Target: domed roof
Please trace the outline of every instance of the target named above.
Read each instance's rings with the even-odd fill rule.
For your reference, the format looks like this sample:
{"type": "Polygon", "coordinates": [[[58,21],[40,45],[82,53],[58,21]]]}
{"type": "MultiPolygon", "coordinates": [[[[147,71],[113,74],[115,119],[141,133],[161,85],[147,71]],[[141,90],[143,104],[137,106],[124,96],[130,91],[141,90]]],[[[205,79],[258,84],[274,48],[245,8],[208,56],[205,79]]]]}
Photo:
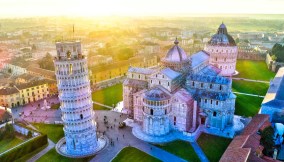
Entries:
{"type": "Polygon", "coordinates": [[[211,45],[217,45],[236,46],[236,44],[232,36],[228,34],[226,26],[223,22],[219,27],[217,33],[212,36],[210,41],[208,43],[211,45]]]}
{"type": "Polygon", "coordinates": [[[147,100],[158,101],[170,99],[170,95],[165,92],[158,87],[155,87],[145,93],[145,97],[147,100]]]}
{"type": "Polygon", "coordinates": [[[176,37],[176,40],[174,42],[175,45],[169,50],[165,58],[164,57],[164,61],[171,62],[182,62],[188,60],[187,56],[185,52],[182,48],[178,46],[179,43],[176,37]]]}

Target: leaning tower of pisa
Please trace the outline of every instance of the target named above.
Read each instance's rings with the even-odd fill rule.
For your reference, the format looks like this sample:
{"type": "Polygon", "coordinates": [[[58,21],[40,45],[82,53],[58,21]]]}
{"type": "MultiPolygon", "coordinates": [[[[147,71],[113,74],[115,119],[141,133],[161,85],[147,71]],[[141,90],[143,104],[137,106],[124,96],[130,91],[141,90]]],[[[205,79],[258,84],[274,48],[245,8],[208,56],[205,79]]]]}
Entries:
{"type": "Polygon", "coordinates": [[[65,139],[59,141],[56,148],[59,153],[64,154],[71,157],[76,156],[85,156],[90,155],[96,152],[100,147],[99,141],[96,134],[96,124],[94,118],[93,104],[91,96],[90,83],[88,76],[87,60],[82,54],[81,47],[81,43],[78,41],[74,41],[70,42],[56,42],[57,57],[55,57],[54,61],[57,84],[59,92],[60,108],[62,112],[62,119],[64,126],[63,131],[64,129],[65,139]]]}

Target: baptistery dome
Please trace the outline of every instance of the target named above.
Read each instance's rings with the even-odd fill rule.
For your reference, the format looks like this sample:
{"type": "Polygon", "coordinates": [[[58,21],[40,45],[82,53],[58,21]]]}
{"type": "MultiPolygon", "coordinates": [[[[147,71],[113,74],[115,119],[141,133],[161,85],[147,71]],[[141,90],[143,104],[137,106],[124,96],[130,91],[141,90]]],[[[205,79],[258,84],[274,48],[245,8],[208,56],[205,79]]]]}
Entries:
{"type": "Polygon", "coordinates": [[[212,36],[210,41],[208,43],[211,45],[219,45],[223,46],[221,45],[230,46],[236,46],[236,44],[232,36],[228,34],[226,26],[223,22],[219,27],[217,33],[212,36]]]}

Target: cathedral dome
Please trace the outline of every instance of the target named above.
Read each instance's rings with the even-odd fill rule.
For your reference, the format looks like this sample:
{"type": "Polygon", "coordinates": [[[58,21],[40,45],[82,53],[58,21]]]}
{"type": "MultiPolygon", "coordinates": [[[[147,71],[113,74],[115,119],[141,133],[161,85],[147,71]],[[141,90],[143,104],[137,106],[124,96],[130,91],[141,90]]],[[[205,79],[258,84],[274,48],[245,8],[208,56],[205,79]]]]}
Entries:
{"type": "Polygon", "coordinates": [[[236,46],[236,44],[232,36],[228,34],[226,26],[223,22],[219,27],[217,33],[212,36],[210,41],[208,43],[211,45],[219,45],[232,46],[236,46]]]}
{"type": "Polygon", "coordinates": [[[145,97],[147,100],[156,101],[160,101],[170,99],[170,95],[165,92],[158,87],[156,87],[150,90],[145,93],[145,97]]]}
{"type": "Polygon", "coordinates": [[[186,61],[188,60],[187,56],[185,52],[182,48],[178,46],[179,42],[178,43],[177,37],[175,41],[174,40],[174,45],[168,52],[165,58],[164,57],[164,61],[171,62],[181,62],[186,61]]]}

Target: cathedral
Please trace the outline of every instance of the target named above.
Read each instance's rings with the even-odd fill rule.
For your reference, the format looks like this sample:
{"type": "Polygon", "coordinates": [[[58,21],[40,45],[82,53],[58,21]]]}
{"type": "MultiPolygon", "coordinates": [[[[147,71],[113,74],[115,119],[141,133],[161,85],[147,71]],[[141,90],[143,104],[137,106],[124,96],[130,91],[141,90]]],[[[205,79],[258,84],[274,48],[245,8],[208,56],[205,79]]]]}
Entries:
{"type": "Polygon", "coordinates": [[[189,56],[185,52],[179,45],[179,41],[176,39],[172,47],[161,61],[161,65],[157,68],[146,68],[130,67],[127,74],[127,78],[123,84],[123,101],[124,107],[127,111],[128,115],[133,117],[135,122],[140,125],[143,132],[148,135],[157,137],[166,135],[174,130],[185,132],[195,132],[199,125],[203,125],[209,128],[216,128],[223,131],[227,126],[232,126],[234,117],[236,96],[232,92],[232,80],[230,76],[234,75],[238,53],[236,44],[233,38],[228,34],[226,26],[222,23],[218,29],[217,33],[213,36],[206,46],[205,49],[189,56]]]}

